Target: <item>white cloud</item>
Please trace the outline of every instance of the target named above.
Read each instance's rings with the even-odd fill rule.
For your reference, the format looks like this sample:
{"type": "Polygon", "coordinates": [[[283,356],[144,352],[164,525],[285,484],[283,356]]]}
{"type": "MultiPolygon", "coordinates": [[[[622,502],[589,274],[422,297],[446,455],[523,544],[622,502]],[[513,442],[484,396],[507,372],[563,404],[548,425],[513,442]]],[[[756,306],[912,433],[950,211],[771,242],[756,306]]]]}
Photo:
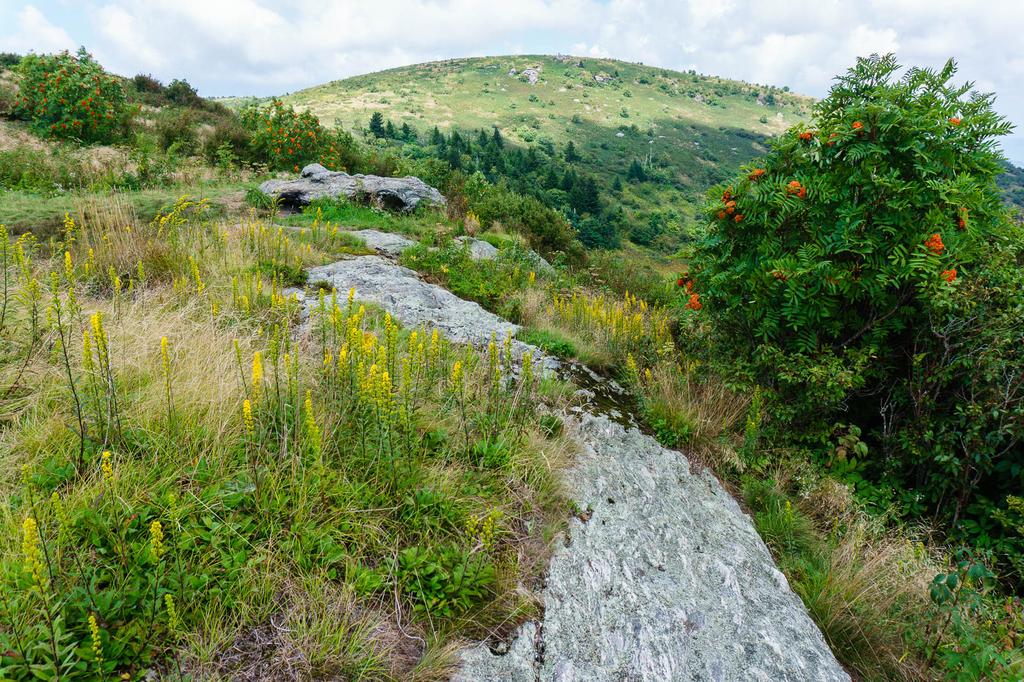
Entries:
{"type": "Polygon", "coordinates": [[[77,46],[66,31],[62,28],[51,23],[43,13],[36,7],[30,4],[25,6],[18,12],[13,32],[8,34],[0,34],[0,50],[22,53],[32,51],[39,53],[44,53],[75,49],[77,46]]]}

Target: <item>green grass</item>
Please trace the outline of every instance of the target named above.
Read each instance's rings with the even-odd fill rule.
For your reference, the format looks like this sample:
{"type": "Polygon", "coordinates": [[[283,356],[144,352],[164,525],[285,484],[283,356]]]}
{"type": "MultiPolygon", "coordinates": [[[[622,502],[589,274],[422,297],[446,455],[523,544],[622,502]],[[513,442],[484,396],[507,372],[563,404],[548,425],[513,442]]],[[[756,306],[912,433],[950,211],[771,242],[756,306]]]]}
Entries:
{"type": "Polygon", "coordinates": [[[374,229],[385,232],[404,234],[419,240],[434,241],[435,237],[454,230],[455,226],[440,210],[429,207],[423,207],[410,214],[398,214],[342,200],[324,200],[315,201],[300,213],[285,214],[278,216],[277,221],[283,224],[295,226],[311,226],[318,222],[335,224],[345,230],[374,229]]]}
{"type": "Polygon", "coordinates": [[[168,210],[178,198],[184,195],[209,198],[215,215],[222,216],[233,209],[242,188],[238,183],[226,182],[213,184],[183,185],[133,191],[103,192],[74,192],[54,194],[45,194],[16,190],[0,190],[0,224],[5,224],[13,233],[32,232],[43,240],[59,231],[63,223],[65,212],[75,217],[80,214],[82,205],[101,203],[113,196],[124,200],[132,209],[140,221],[149,221],[159,213],[168,210]]]}
{"type": "Polygon", "coordinates": [[[303,280],[303,267],[329,258],[335,244],[312,229],[292,234],[258,222],[219,222],[184,201],[156,224],[129,219],[126,199],[86,213],[69,248],[71,266],[39,256],[18,271],[0,330],[0,575],[5,583],[0,609],[0,678],[116,679],[154,666],[171,671],[183,666],[199,678],[246,677],[270,660],[271,676],[383,680],[444,677],[457,642],[513,625],[537,609],[518,587],[538,577],[566,506],[554,469],[569,447],[532,412],[538,399],[561,400],[565,388],[525,379],[508,384],[495,377],[485,354],[434,338],[424,329],[400,329],[379,309],[353,305],[324,291],[329,311],[315,312],[307,343],[293,341],[298,308],[280,289],[303,280]],[[52,337],[64,337],[69,356],[40,350],[52,337]],[[58,285],[40,300],[32,276],[58,285]],[[399,646],[407,635],[425,642],[423,652],[399,646]],[[111,286],[108,272],[125,273],[120,286],[111,286]],[[88,616],[96,615],[96,645],[88,616]]]}

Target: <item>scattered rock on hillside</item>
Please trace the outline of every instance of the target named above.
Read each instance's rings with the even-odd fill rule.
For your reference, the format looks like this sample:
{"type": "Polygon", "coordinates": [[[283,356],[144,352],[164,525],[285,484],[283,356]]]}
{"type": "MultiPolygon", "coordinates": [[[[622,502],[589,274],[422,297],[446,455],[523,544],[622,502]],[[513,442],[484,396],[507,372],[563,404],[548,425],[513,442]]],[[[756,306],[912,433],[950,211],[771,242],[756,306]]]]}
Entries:
{"type": "Polygon", "coordinates": [[[349,233],[363,240],[367,247],[381,253],[391,256],[397,256],[403,251],[415,245],[416,242],[400,235],[380,231],[372,229],[363,229],[349,233]]]}
{"type": "Polygon", "coordinates": [[[504,656],[496,656],[485,643],[467,650],[454,682],[524,682],[650,680],[771,680],[840,682],[849,680],[798,597],[790,589],[749,518],[711,474],[692,471],[685,457],[636,430],[585,412],[566,426],[582,445],[582,452],[566,479],[569,495],[586,514],[571,519],[568,534],[572,542],[560,543],[551,562],[543,594],[543,619],[523,625],[504,656]]]}
{"type": "MultiPolygon", "coordinates": [[[[415,272],[379,256],[361,256],[310,269],[308,281],[312,284],[324,281],[343,293],[354,287],[356,299],[378,305],[389,312],[402,324],[408,327],[426,326],[438,328],[451,341],[483,347],[490,342],[492,335],[502,342],[508,333],[515,335],[519,327],[484,309],[477,303],[461,299],[442,287],[422,281],[415,272]]],[[[535,347],[513,338],[511,349],[516,359],[529,350],[542,371],[554,371],[560,364],[556,359],[546,356],[535,347]]]]}
{"type": "Polygon", "coordinates": [[[343,172],[331,171],[319,164],[311,164],[302,169],[299,180],[268,180],[260,185],[260,191],[272,197],[279,198],[285,207],[299,208],[318,198],[343,196],[354,201],[366,202],[379,207],[399,211],[411,211],[421,203],[444,205],[445,199],[439,191],[413,176],[401,177],[386,177],[371,175],[350,175],[343,172]]]}
{"type": "Polygon", "coordinates": [[[486,241],[467,236],[455,237],[455,241],[462,245],[468,245],[469,256],[473,260],[489,260],[498,257],[499,250],[493,245],[486,241]]]}

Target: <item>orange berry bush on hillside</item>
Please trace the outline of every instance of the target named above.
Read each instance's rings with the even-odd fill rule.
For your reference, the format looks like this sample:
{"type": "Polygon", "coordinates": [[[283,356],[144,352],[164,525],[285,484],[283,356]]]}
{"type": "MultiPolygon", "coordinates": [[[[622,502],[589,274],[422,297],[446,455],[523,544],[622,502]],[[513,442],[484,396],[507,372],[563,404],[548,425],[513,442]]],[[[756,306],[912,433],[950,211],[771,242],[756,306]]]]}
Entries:
{"type": "Polygon", "coordinates": [[[91,142],[109,143],[124,138],[135,109],[128,104],[126,94],[119,80],[106,72],[83,48],[73,55],[66,51],[58,54],[44,55],[30,54],[21,59],[16,71],[19,87],[13,110],[14,116],[29,121],[39,133],[47,136],[91,142]]]}
{"type": "Polygon", "coordinates": [[[350,145],[322,126],[318,118],[310,112],[296,112],[292,106],[286,106],[276,98],[268,107],[250,106],[240,114],[242,125],[250,132],[252,145],[266,158],[271,169],[297,171],[309,163],[319,163],[332,170],[342,170],[341,152],[350,145]]]}
{"type": "Polygon", "coordinates": [[[782,439],[804,434],[801,447],[816,448],[830,442],[835,422],[856,423],[879,462],[866,462],[899,495],[900,485],[913,486],[917,508],[940,519],[965,518],[969,505],[1002,504],[1024,469],[1024,383],[1005,378],[1024,376],[1024,343],[1020,319],[1024,288],[1024,233],[1008,218],[994,179],[1002,167],[993,138],[1009,132],[1009,124],[992,110],[992,96],[970,94],[969,85],[950,84],[955,68],[951,61],[941,70],[910,69],[903,77],[892,55],[859,60],[816,107],[810,129],[793,129],[776,140],[769,154],[710,195],[707,211],[709,226],[691,261],[691,273],[699,285],[701,343],[711,339],[711,353],[729,366],[729,376],[749,376],[772,396],[773,427],[782,439]]]}

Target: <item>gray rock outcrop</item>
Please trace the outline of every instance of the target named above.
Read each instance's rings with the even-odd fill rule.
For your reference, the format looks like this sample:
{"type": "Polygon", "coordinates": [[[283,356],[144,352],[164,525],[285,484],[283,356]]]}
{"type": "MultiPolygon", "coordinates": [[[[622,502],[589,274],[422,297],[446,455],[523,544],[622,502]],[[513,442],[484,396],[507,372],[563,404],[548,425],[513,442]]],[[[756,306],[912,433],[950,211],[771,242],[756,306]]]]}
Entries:
{"type": "MultiPolygon", "coordinates": [[[[849,681],[798,597],[792,591],[748,517],[710,472],[694,472],[683,454],[665,448],[625,420],[608,418],[593,401],[566,417],[567,432],[579,442],[581,453],[564,475],[567,492],[582,512],[571,520],[565,539],[554,552],[545,583],[538,596],[544,607],[542,619],[525,623],[499,655],[484,642],[464,650],[455,682],[608,682],[624,680],[802,681],[849,681]]],[[[453,341],[482,346],[494,335],[501,338],[518,327],[440,287],[421,281],[415,273],[379,256],[363,256],[309,270],[309,282],[328,282],[341,292],[355,286],[357,299],[378,304],[407,326],[427,325],[439,328],[453,341]]],[[[528,349],[540,356],[539,350],[515,340],[514,351],[517,355],[528,349]]],[[[587,390],[581,382],[581,394],[594,395],[594,386],[587,390]]]]}
{"type": "MultiPolygon", "coordinates": [[[[362,256],[310,269],[308,282],[327,282],[342,293],[354,286],[358,300],[376,304],[392,314],[402,325],[409,327],[425,326],[438,328],[450,341],[482,347],[487,345],[493,336],[502,342],[510,332],[514,336],[520,327],[484,309],[477,303],[461,299],[442,287],[422,281],[415,272],[379,256],[362,256]]],[[[511,346],[512,354],[517,358],[529,350],[541,371],[554,371],[560,364],[556,359],[546,356],[534,347],[513,338],[511,346]]]]}
{"type": "Polygon", "coordinates": [[[792,592],[750,520],[710,473],[695,473],[681,453],[661,447],[653,438],[600,416],[582,412],[576,420],[567,421],[583,450],[567,477],[567,489],[585,514],[571,520],[567,544],[556,549],[542,594],[544,620],[523,625],[504,655],[494,655],[485,643],[466,650],[455,682],[678,680],[849,681],[798,597],[792,592]]]}
{"type": "Polygon", "coordinates": [[[264,194],[279,199],[284,207],[299,208],[317,199],[327,197],[336,198],[342,196],[354,201],[365,202],[388,210],[411,211],[422,203],[441,205],[445,204],[445,199],[439,191],[413,176],[401,177],[386,177],[371,175],[350,175],[343,172],[331,171],[319,164],[310,164],[302,169],[299,180],[267,180],[258,187],[264,194]]]}

